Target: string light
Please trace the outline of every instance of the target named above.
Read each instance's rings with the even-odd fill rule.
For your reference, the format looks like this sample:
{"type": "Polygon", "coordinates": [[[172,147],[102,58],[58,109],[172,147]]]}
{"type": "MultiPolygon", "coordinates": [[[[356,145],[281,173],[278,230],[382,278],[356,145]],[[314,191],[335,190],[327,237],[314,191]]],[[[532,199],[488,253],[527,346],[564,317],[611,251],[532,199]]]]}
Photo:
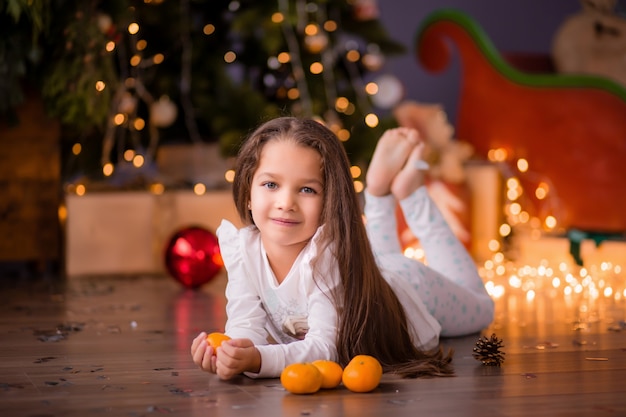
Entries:
{"type": "Polygon", "coordinates": [[[133,157],[132,162],[133,166],[134,166],[137,168],[139,168],[143,166],[145,161],[145,157],[144,159],[143,155],[137,154],[133,157]]]}
{"type": "Polygon", "coordinates": [[[370,113],[365,116],[365,124],[371,128],[377,127],[379,123],[379,119],[378,116],[372,113],[370,113]]]}
{"type": "Polygon", "coordinates": [[[315,75],[322,73],[324,68],[323,69],[323,65],[319,62],[313,62],[310,66],[310,72],[315,75]]]}
{"type": "Polygon", "coordinates": [[[154,183],[150,185],[150,192],[155,195],[159,195],[163,194],[165,190],[165,186],[163,184],[159,183],[154,183]]]}
{"type": "Polygon", "coordinates": [[[235,52],[231,51],[229,51],[224,54],[224,61],[229,64],[234,62],[236,60],[236,56],[235,52]]]}
{"type": "Polygon", "coordinates": [[[214,33],[216,29],[214,25],[212,24],[208,24],[203,27],[203,33],[208,36],[214,33]]]}
{"type": "Polygon", "coordinates": [[[197,195],[204,195],[206,192],[206,188],[205,184],[200,183],[196,183],[193,188],[193,192],[197,195]]]}
{"type": "Polygon", "coordinates": [[[139,31],[139,24],[135,22],[131,22],[133,23],[130,23],[127,29],[130,34],[133,35],[137,34],[139,31]]]}
{"type": "Polygon", "coordinates": [[[114,171],[114,167],[112,163],[107,163],[103,166],[102,171],[104,176],[108,176],[107,177],[112,175],[114,171]]]}

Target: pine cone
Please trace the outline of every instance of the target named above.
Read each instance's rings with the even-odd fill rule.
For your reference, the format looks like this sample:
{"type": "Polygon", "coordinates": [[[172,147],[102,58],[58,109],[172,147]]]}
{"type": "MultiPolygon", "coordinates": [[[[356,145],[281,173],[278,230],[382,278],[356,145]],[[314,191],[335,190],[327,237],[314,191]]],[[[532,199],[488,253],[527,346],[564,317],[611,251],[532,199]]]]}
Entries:
{"type": "Polygon", "coordinates": [[[505,352],[500,351],[503,341],[497,338],[494,332],[490,338],[484,337],[479,338],[473,350],[473,357],[484,365],[489,366],[500,366],[504,359],[505,352]]]}

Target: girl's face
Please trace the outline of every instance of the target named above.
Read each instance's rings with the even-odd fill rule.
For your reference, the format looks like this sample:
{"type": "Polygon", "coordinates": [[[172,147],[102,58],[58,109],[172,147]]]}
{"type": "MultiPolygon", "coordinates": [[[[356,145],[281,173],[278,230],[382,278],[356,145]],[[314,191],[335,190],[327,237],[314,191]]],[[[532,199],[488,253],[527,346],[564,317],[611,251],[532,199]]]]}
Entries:
{"type": "Polygon", "coordinates": [[[315,150],[298,145],[288,140],[274,140],[265,144],[262,150],[259,164],[252,179],[250,199],[250,208],[254,222],[259,230],[263,244],[269,254],[278,250],[299,252],[308,242],[318,229],[324,200],[324,187],[321,169],[321,156],[315,150]]]}

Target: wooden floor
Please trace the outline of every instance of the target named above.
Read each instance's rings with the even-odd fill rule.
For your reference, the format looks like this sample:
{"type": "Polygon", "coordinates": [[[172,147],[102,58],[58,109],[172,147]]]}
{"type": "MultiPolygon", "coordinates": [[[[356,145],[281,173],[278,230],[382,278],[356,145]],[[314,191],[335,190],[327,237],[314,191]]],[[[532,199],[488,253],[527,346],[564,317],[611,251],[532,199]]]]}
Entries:
{"type": "Polygon", "coordinates": [[[283,390],[277,379],[253,380],[243,377],[226,383],[195,368],[189,356],[189,342],[199,331],[221,329],[225,323],[223,290],[225,278],[221,275],[198,291],[185,290],[167,276],[73,278],[64,280],[46,279],[2,279],[0,301],[0,417],[120,416],[131,417],[159,415],[186,416],[456,416],[626,416],[626,310],[623,301],[593,307],[598,314],[586,315],[589,321],[579,321],[578,306],[569,306],[547,295],[537,294],[532,303],[511,292],[497,300],[497,319],[484,335],[495,334],[504,341],[506,360],[501,367],[485,367],[471,356],[478,335],[444,340],[444,345],[455,349],[456,378],[405,380],[386,374],[379,388],[369,394],[355,394],[341,388],[307,396],[292,395],[283,390]]]}

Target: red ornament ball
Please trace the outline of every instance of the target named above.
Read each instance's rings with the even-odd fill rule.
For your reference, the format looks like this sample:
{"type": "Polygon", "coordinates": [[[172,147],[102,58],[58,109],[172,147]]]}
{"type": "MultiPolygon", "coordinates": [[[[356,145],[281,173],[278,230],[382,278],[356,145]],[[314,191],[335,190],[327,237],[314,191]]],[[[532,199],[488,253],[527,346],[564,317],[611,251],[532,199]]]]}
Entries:
{"type": "Polygon", "coordinates": [[[223,267],[223,262],[221,256],[217,238],[210,230],[197,226],[191,226],[176,232],[169,240],[165,250],[165,265],[170,275],[184,286],[191,289],[195,289],[214,279],[223,267]]]}

